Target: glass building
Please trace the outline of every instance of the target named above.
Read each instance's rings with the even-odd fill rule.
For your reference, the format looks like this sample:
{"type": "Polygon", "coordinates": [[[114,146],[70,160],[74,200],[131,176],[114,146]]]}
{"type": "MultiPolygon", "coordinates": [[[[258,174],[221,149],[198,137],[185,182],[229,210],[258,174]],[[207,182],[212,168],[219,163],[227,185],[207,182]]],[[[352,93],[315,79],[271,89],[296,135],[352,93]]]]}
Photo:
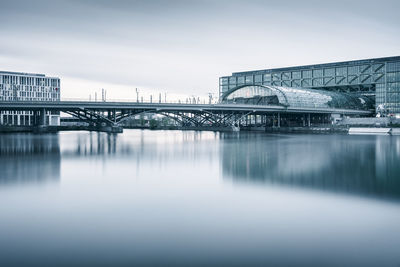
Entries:
{"type": "MultiPolygon", "coordinates": [[[[43,74],[39,74],[12,72],[0,71],[0,102],[5,101],[60,101],[60,79],[56,77],[48,77],[43,74]]],[[[0,111],[0,125],[33,125],[34,121],[34,115],[32,111],[0,111]]],[[[59,112],[47,112],[46,117],[46,125],[60,125],[60,117],[59,112]]]]}
{"type": "Polygon", "coordinates": [[[383,104],[389,113],[400,113],[400,56],[398,57],[390,57],[351,61],[281,68],[239,72],[234,73],[230,76],[221,77],[219,81],[219,92],[220,100],[231,92],[235,91],[238,87],[249,86],[270,86],[288,88],[301,88],[328,91],[342,93],[346,95],[360,96],[368,98],[372,100],[376,107],[383,104]]]}
{"type": "Polygon", "coordinates": [[[324,90],[320,90],[299,88],[295,88],[266,85],[245,85],[243,86],[239,86],[232,90],[228,91],[221,96],[221,102],[226,103],[246,104],[255,105],[276,105],[295,108],[311,108],[334,109],[343,109],[366,110],[373,108],[373,103],[369,98],[361,95],[357,96],[347,93],[342,93],[324,90]]]}

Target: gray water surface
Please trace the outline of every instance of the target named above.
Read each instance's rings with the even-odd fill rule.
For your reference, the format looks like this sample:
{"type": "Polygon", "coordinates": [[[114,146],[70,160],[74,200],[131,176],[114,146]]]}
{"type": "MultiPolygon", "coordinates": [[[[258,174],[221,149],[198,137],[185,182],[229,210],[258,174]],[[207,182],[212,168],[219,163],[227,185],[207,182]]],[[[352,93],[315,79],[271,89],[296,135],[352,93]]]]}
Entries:
{"type": "Polygon", "coordinates": [[[149,266],[391,266],[400,266],[400,136],[298,135],[282,135],[259,133],[219,133],[209,132],[125,130],[123,134],[109,135],[104,133],[70,132],[48,135],[14,134],[0,135],[0,266],[149,266]]]}

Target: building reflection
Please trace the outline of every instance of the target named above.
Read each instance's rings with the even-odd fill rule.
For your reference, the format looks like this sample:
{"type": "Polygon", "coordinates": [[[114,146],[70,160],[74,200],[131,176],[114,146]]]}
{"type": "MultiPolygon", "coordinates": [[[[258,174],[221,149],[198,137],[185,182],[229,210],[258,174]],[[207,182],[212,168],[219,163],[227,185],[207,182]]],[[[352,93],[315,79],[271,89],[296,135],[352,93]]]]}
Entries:
{"type": "Polygon", "coordinates": [[[60,152],[59,139],[58,135],[42,135],[20,134],[7,134],[3,135],[0,135],[0,185],[10,185],[31,183],[58,182],[60,179],[60,152]]]}
{"type": "Polygon", "coordinates": [[[233,134],[224,134],[221,146],[223,176],[239,182],[255,182],[308,188],[383,198],[400,199],[400,166],[399,162],[400,154],[400,137],[391,136],[362,136],[332,135],[327,139],[320,135],[286,136],[270,136],[240,133],[240,142],[235,141],[233,134]]]}

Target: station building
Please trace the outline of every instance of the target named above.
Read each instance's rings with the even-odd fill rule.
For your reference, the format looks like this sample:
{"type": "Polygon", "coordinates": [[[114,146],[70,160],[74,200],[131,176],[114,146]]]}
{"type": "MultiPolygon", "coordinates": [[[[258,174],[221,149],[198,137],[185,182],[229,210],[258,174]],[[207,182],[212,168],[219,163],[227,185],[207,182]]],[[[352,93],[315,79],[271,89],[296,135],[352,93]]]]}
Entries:
{"type": "MultiPolygon", "coordinates": [[[[56,77],[48,77],[43,74],[24,73],[14,72],[0,71],[0,102],[5,101],[60,101],[60,79],[56,77]]],[[[34,125],[34,115],[32,111],[0,111],[0,125],[34,125]]],[[[46,117],[46,125],[60,125],[60,116],[59,112],[47,112],[46,117]]]]}
{"type": "MultiPolygon", "coordinates": [[[[345,105],[354,104],[355,98],[357,98],[362,102],[355,106],[360,106],[368,107],[363,103],[372,101],[373,108],[384,107],[389,114],[400,114],[400,56],[394,57],[376,58],[370,59],[301,66],[238,72],[233,73],[229,76],[224,76],[219,79],[219,96],[221,102],[253,101],[253,104],[268,104],[268,101],[278,101],[279,91],[284,91],[292,95],[296,95],[296,91],[289,88],[306,89],[297,91],[297,96],[301,96],[303,103],[310,105],[320,98],[316,95],[319,89],[323,98],[329,97],[327,92],[329,91],[341,94],[342,97],[335,93],[333,99],[342,100],[345,105]],[[273,97],[272,90],[277,97],[273,97]],[[307,95],[311,96],[307,101],[307,95]]],[[[338,103],[329,102],[334,106],[338,103]]]]}

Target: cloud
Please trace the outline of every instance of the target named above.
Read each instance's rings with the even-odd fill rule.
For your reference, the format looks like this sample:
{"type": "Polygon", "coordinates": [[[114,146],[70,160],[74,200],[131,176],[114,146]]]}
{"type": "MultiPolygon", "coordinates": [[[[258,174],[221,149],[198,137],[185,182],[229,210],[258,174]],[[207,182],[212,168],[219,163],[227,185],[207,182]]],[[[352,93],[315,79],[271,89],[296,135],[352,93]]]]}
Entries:
{"type": "MultiPolygon", "coordinates": [[[[129,87],[158,88],[177,93],[202,94],[218,88],[218,77],[238,71],[384,56],[399,54],[399,23],[396,12],[399,8],[398,1],[337,1],[333,2],[317,1],[217,1],[77,1],[37,1],[3,0],[0,12],[0,37],[0,56],[4,59],[0,66],[5,70],[40,72],[78,81],[86,80],[86,84],[96,86],[100,83],[129,87]]],[[[73,89],[81,86],[68,82],[71,91],[79,95],[82,91],[73,89]]]]}

